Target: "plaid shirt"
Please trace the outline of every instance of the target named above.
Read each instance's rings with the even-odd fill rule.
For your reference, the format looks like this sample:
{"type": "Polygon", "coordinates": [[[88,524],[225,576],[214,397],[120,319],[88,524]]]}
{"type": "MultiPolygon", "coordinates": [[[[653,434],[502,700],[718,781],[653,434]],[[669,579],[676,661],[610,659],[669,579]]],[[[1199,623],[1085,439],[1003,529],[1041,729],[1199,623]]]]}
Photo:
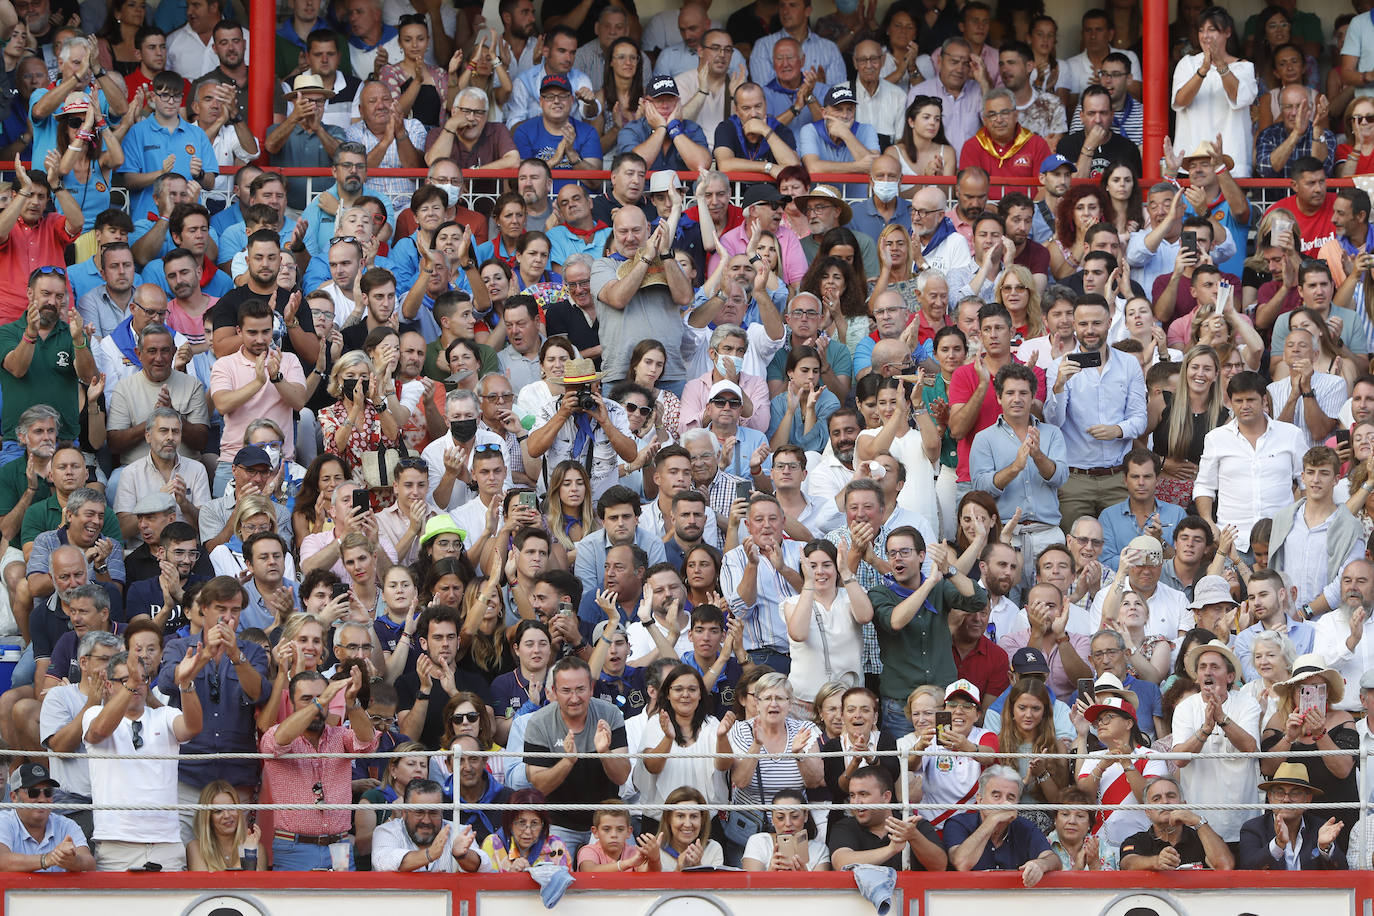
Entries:
{"type": "MultiPolygon", "coordinates": [[[[1289,129],[1281,123],[1275,123],[1259,133],[1256,143],[1256,153],[1254,163],[1255,175],[1262,178],[1291,177],[1290,171],[1292,164],[1301,158],[1311,156],[1314,138],[1310,123],[1297,142],[1281,172],[1276,172],[1271,165],[1271,154],[1285,142],[1289,134],[1289,129]]],[[[1334,168],[1336,140],[1332,130],[1324,130],[1320,139],[1327,149],[1322,163],[1326,174],[1330,175],[1334,168]]]]}
{"type": "MultiPolygon", "coordinates": [[[[711,509],[726,519],[729,518],[731,507],[737,497],[736,484],[746,482],[746,478],[736,476],[722,470],[717,473],[706,494],[711,509]]],[[[723,544],[729,533],[722,530],[721,535],[723,544]]]]}

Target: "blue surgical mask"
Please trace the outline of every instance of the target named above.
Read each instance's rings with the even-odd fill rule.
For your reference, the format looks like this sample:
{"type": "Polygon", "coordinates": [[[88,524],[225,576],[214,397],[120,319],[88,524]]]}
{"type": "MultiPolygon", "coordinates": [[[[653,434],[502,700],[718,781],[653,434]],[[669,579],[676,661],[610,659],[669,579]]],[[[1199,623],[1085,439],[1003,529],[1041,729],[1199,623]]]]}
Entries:
{"type": "Polygon", "coordinates": [[[715,364],[716,368],[722,375],[728,374],[727,366],[733,363],[734,368],[736,375],[742,371],[743,363],[743,357],[732,356],[725,354],[718,354],[715,364]]]}
{"type": "Polygon", "coordinates": [[[836,0],[836,7],[839,13],[844,14],[851,14],[857,10],[858,6],[858,0],[836,0]]]}
{"type": "Polygon", "coordinates": [[[900,183],[896,181],[873,181],[872,184],[873,193],[876,198],[884,202],[890,202],[896,198],[900,189],[900,183]]]}

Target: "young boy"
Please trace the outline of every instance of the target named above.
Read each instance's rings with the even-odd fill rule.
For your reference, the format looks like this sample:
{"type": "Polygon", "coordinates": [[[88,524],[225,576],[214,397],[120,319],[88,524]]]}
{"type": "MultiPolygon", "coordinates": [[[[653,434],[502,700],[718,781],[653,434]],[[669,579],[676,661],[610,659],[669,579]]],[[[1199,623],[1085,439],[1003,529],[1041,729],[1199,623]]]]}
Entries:
{"type": "Polygon", "coordinates": [[[640,837],[637,846],[632,835],[629,812],[618,798],[602,801],[603,807],[595,812],[592,822],[592,841],[577,852],[577,871],[598,872],[661,872],[659,843],[656,835],[647,833],[640,837]]]}
{"type": "MultiPolygon", "coordinates": [[[[690,620],[690,639],[693,651],[681,654],[682,661],[700,672],[715,702],[714,714],[721,718],[733,706],[734,688],[745,671],[753,665],[745,655],[742,663],[734,657],[740,644],[742,626],[736,618],[727,628],[723,611],[715,605],[703,604],[694,608],[690,620]]],[[[665,636],[657,626],[649,630],[659,648],[660,656],[666,658],[674,656],[673,645],[677,638],[676,632],[671,631],[665,636]]]]}

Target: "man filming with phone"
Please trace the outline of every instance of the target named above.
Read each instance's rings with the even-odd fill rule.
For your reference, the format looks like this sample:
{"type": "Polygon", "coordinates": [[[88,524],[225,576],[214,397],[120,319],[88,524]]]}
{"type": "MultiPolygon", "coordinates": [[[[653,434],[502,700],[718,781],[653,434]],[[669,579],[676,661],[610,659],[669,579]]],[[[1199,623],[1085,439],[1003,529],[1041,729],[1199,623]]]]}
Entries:
{"type": "Polygon", "coordinates": [[[592,482],[591,499],[596,499],[619,480],[618,463],[632,461],[638,456],[638,449],[632,437],[627,413],[619,403],[603,399],[600,388],[602,373],[596,372],[590,359],[581,358],[568,361],[564,369],[564,397],[539,408],[533,430],[524,444],[531,459],[544,458],[549,468],[566,459],[578,460],[588,469],[592,482]]]}
{"type": "Polygon", "coordinates": [[[1134,439],[1145,430],[1146,404],[1144,377],[1138,359],[1112,350],[1106,338],[1112,314],[1104,297],[1089,294],[1079,298],[1074,310],[1075,332],[1080,350],[1065,355],[1046,375],[1051,391],[1045,405],[1045,421],[1060,427],[1064,439],[1070,474],[1060,489],[1061,524],[1071,525],[1079,516],[1098,516],[1102,510],[1127,498],[1121,464],[1134,439]]]}
{"type": "MultiPolygon", "coordinates": [[[[1201,264],[1215,264],[1211,252],[1214,236],[1212,223],[1199,217],[1189,217],[1184,220],[1172,272],[1156,277],[1151,287],[1155,317],[1167,327],[1176,319],[1191,315],[1200,304],[1193,294],[1193,271],[1201,264]]],[[[1231,283],[1233,289],[1241,289],[1239,278],[1223,272],[1222,279],[1231,283]]]]}

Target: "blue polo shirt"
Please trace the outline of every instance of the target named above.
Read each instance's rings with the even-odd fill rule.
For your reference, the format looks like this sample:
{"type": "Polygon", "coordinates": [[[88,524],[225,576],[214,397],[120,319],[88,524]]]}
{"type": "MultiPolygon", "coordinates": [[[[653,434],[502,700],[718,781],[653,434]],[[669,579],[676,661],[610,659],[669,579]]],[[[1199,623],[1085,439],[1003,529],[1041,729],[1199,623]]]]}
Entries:
{"type": "Polygon", "coordinates": [[[1224,272],[1237,276],[1243,275],[1246,248],[1244,241],[1248,236],[1249,224],[1239,222],[1232,213],[1229,203],[1222,197],[1202,214],[1198,214],[1190,204],[1186,204],[1185,216],[1202,216],[1223,227],[1230,238],[1237,241],[1235,253],[1228,259],[1216,265],[1224,272]]]}
{"type": "Polygon", "coordinates": [[[239,202],[236,197],[233,202],[211,216],[210,227],[213,232],[222,235],[227,228],[235,224],[243,225],[243,217],[239,202]]]}
{"type": "Polygon", "coordinates": [[[857,233],[861,232],[876,241],[884,228],[891,223],[907,229],[911,226],[912,207],[909,201],[899,195],[896,199],[896,206],[893,216],[890,220],[883,217],[878,211],[873,199],[869,197],[852,205],[853,218],[846,227],[857,233]]]}
{"type": "MultiPolygon", "coordinates": [[[[537,115],[521,123],[512,131],[512,137],[522,159],[537,158],[545,161],[554,167],[554,156],[559,145],[563,140],[562,135],[551,134],[545,129],[543,118],[537,115]]],[[[575,130],[574,152],[580,157],[600,160],[603,156],[599,137],[594,128],[584,121],[570,118],[569,122],[575,130]]],[[[562,187],[576,182],[568,180],[556,180],[553,184],[553,194],[557,193],[562,187]]]]}
{"type": "MultiPolygon", "coordinates": [[[[617,153],[632,151],[650,137],[654,131],[643,117],[626,124],[620,131],[616,148],[617,153]]],[[[687,167],[675,145],[669,142],[657,152],[653,160],[647,167],[650,172],[663,170],[684,171],[687,167]]],[[[682,129],[690,140],[708,151],[710,146],[700,125],[693,121],[681,119],[682,129]]]]}
{"type": "MultiPolygon", "coordinates": [[[[164,262],[162,257],[148,263],[143,269],[140,282],[154,284],[160,288],[171,298],[171,292],[165,276],[164,262]]],[[[202,286],[202,290],[206,295],[219,298],[230,292],[234,288],[231,278],[222,271],[216,270],[209,283],[202,286]]]]}
{"type": "MultiPolygon", "coordinates": [[[[802,157],[809,154],[818,156],[823,162],[849,163],[855,160],[846,144],[832,142],[824,123],[812,122],[798,131],[798,155],[802,157]]],[[[880,150],[877,134],[871,125],[855,121],[850,128],[860,145],[867,149],[880,150]]],[[[843,187],[842,194],[848,198],[860,198],[867,194],[866,185],[850,183],[843,187]]]]}
{"type": "MultiPolygon", "coordinates": [[[[216,156],[210,141],[204,130],[179,118],[175,127],[169,129],[161,126],[154,115],[149,115],[131,128],[122,145],[125,155],[125,161],[118,171],[122,173],[143,173],[159,170],[165,157],[170,154],[176,156],[172,171],[191,179],[190,161],[193,156],[199,157],[206,172],[218,176],[219,168],[216,156]]],[[[154,209],[152,184],[145,188],[131,192],[130,213],[136,216],[154,209]]]]}
{"type": "Polygon", "coordinates": [[[565,225],[559,224],[547,233],[551,247],[549,263],[563,265],[571,255],[579,253],[587,254],[595,259],[600,258],[612,231],[610,227],[600,229],[593,233],[588,241],[570,231],[565,225]]]}
{"type": "MultiPolygon", "coordinates": [[[[134,220],[134,228],[129,238],[129,244],[133,244],[140,240],[146,233],[152,229],[154,222],[148,218],[145,211],[134,220]]],[[[159,259],[177,247],[169,230],[164,237],[164,241],[159,252],[159,259]]],[[[219,235],[212,227],[209,231],[211,239],[219,251],[223,252],[219,235]]],[[[241,248],[246,247],[246,243],[239,246],[241,248]]],[[[238,225],[242,228],[242,222],[238,225]]],[[[239,249],[230,249],[235,251],[239,249]]]]}
{"type": "MultiPolygon", "coordinates": [[[[68,817],[54,813],[49,813],[42,841],[36,841],[19,819],[17,810],[0,811],[0,840],[13,854],[41,856],[52,852],[69,836],[76,848],[90,845],[79,825],[68,817]]],[[[60,866],[50,864],[43,871],[60,873],[64,871],[60,866]]]]}
{"type": "MultiPolygon", "coordinates": [[[[1129,507],[1129,499],[1108,507],[1100,513],[1099,520],[1104,532],[1104,543],[1101,562],[1113,570],[1118,566],[1121,552],[1132,539],[1144,531],[1136,525],[1136,519],[1129,507]]],[[[1172,543],[1175,526],[1187,516],[1182,507],[1156,499],[1154,512],[1158,512],[1164,543],[1172,543]]]]}
{"type": "MultiPolygon", "coordinates": [[[[976,871],[995,870],[1015,871],[1051,848],[1044,834],[1029,820],[1018,815],[1010,824],[1002,844],[994,847],[990,841],[986,845],[982,855],[972,869],[976,871]]],[[[980,825],[982,820],[980,812],[970,811],[952,816],[946,821],[943,832],[943,838],[946,849],[952,849],[965,841],[980,825]]]]}

